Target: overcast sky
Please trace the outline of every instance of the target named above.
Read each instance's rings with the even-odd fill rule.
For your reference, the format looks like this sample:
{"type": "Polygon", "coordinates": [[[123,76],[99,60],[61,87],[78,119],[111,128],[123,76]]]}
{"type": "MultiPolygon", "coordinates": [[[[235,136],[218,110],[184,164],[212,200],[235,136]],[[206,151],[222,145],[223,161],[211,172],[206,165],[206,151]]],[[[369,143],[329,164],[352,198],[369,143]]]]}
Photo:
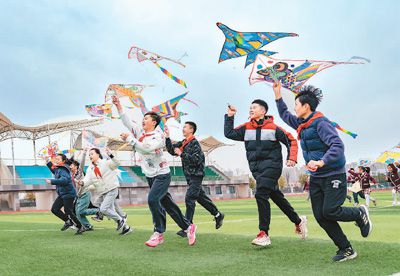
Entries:
{"type": "MultiPolygon", "coordinates": [[[[199,104],[199,108],[183,101],[179,109],[190,113],[185,119],[197,122],[199,135],[211,134],[227,142],[223,136],[223,117],[228,102],[238,107],[237,124],[247,121],[249,105],[253,99],[261,98],[267,101],[278,125],[290,130],[277,116],[272,89],[261,82],[250,87],[248,80],[251,68],[243,69],[245,57],[217,63],[224,36],[214,23],[221,22],[235,30],[252,31],[293,32],[300,34],[295,38],[285,38],[270,44],[265,49],[279,52],[276,58],[346,60],[352,56],[362,56],[372,60],[368,65],[345,65],[333,67],[313,77],[308,83],[322,88],[324,99],[319,109],[327,116],[360,136],[356,139],[344,134],[340,134],[345,143],[348,162],[367,157],[373,158],[399,142],[400,128],[398,117],[399,94],[397,81],[400,75],[399,62],[400,34],[398,21],[399,1],[168,1],[122,1],[26,1],[2,0],[0,4],[0,73],[0,111],[18,124],[35,125],[57,118],[88,117],[83,105],[103,102],[105,89],[111,83],[138,83],[156,85],[143,93],[149,107],[187,91],[163,75],[154,65],[127,60],[127,52],[133,44],[171,58],[180,58],[185,52],[189,55],[182,59],[185,69],[166,61],[161,64],[188,84],[189,98],[199,104]]],[[[236,158],[238,164],[245,164],[243,151],[227,149],[215,157],[221,162],[230,165],[236,158]]],[[[17,140],[16,145],[16,158],[32,158],[31,145],[17,140]]],[[[1,144],[2,157],[10,157],[9,141],[1,144]]],[[[113,122],[113,128],[120,128],[120,122],[113,122]]],[[[287,91],[284,98],[294,101],[287,91]]]]}

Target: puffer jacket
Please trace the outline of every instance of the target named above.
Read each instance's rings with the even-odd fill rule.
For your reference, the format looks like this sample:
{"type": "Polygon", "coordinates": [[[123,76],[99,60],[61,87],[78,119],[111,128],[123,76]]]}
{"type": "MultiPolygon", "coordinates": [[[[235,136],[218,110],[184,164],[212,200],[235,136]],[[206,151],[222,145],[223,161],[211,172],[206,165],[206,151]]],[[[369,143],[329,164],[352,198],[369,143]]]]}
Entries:
{"type": "Polygon", "coordinates": [[[63,198],[74,198],[76,197],[76,193],[71,176],[70,170],[67,166],[63,165],[59,166],[54,166],[52,162],[47,162],[47,166],[50,170],[54,176],[56,178],[51,180],[51,184],[56,186],[56,191],[58,195],[59,196],[63,198]]]}

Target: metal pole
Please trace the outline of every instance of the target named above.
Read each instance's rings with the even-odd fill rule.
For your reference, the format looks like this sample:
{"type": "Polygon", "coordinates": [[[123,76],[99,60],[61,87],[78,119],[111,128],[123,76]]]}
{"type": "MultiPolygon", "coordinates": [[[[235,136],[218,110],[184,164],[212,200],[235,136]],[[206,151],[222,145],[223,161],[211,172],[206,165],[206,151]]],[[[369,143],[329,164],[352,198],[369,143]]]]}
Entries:
{"type": "Polygon", "coordinates": [[[12,157],[13,173],[13,184],[16,185],[16,174],[15,163],[14,148],[14,140],[15,139],[11,138],[12,153],[12,157]]]}
{"type": "Polygon", "coordinates": [[[31,140],[33,141],[33,145],[34,155],[34,165],[37,165],[36,154],[36,139],[31,140]]]}

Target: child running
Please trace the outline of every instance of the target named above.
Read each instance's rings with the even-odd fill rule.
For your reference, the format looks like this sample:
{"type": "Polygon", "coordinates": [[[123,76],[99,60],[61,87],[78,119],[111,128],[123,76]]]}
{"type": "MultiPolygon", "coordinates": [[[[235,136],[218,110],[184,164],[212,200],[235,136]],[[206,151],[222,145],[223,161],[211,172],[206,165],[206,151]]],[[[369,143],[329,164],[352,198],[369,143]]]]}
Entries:
{"type": "Polygon", "coordinates": [[[335,262],[342,262],[350,259],[354,259],[357,255],[337,221],[349,222],[354,221],[360,229],[362,237],[367,237],[371,233],[372,227],[367,206],[362,206],[359,208],[342,206],[346,198],[347,192],[344,146],[335,128],[327,118],[320,112],[315,111],[322,98],[322,94],[321,90],[312,86],[303,86],[295,98],[295,111],[297,116],[290,113],[281,95],[281,84],[280,82],[273,85],[277,107],[282,120],[297,131],[307,168],[311,174],[310,179],[310,193],[312,208],[315,218],[319,224],[325,231],[339,249],[336,254],[332,259],[335,262]]]}
{"type": "Polygon", "coordinates": [[[392,192],[393,200],[392,204],[393,206],[400,205],[400,200],[399,198],[399,202],[397,198],[400,196],[400,178],[399,176],[397,167],[393,164],[392,163],[387,166],[388,171],[386,179],[393,187],[392,192]]]}
{"type": "MultiPolygon", "coordinates": [[[[186,213],[185,217],[192,223],[193,223],[196,201],[208,211],[213,216],[216,223],[215,228],[218,229],[223,225],[224,214],[220,212],[216,206],[212,201],[205,193],[202,188],[202,183],[205,173],[205,157],[200,145],[194,135],[197,129],[197,125],[193,122],[185,122],[182,132],[185,139],[182,141],[174,144],[173,145],[169,136],[169,131],[166,125],[164,131],[166,139],[166,146],[169,153],[174,156],[179,156],[182,161],[182,165],[184,173],[188,186],[185,198],[186,209],[186,213]]],[[[182,230],[176,233],[184,238],[187,234],[182,230]]]]}
{"type": "Polygon", "coordinates": [[[194,245],[196,241],[196,225],[190,223],[183,215],[180,209],[173,200],[171,195],[168,190],[171,180],[170,170],[166,159],[163,154],[163,149],[165,146],[165,139],[161,129],[156,129],[160,123],[161,119],[159,115],[153,112],[149,112],[145,114],[142,122],[142,128],[128,118],[124,112],[119,100],[116,96],[113,96],[113,102],[117,109],[124,125],[128,128],[131,134],[125,133],[121,134],[122,140],[129,142],[142,157],[141,168],[147,179],[150,189],[148,196],[148,204],[151,212],[154,225],[154,232],[145,245],[151,247],[156,247],[164,242],[164,236],[163,234],[166,230],[166,212],[170,215],[179,227],[184,230],[188,238],[189,245],[194,245]]]}
{"type": "Polygon", "coordinates": [[[62,232],[74,226],[78,228],[78,232],[82,226],[80,222],[76,217],[74,213],[74,200],[76,196],[76,192],[72,182],[71,173],[69,168],[66,164],[68,158],[63,154],[58,154],[54,159],[54,165],[48,158],[47,166],[50,170],[54,176],[54,179],[47,179],[46,182],[48,184],[55,185],[58,196],[52,205],[51,212],[63,221],[64,221],[64,225],[61,229],[62,232]],[[60,210],[64,207],[64,212],[60,210]]]}
{"type": "Polygon", "coordinates": [[[271,212],[269,200],[270,198],[295,225],[295,232],[303,239],[307,239],[307,220],[305,216],[300,217],[298,215],[279,189],[278,180],[282,173],[283,163],[281,143],[285,145],[287,149],[286,165],[292,167],[296,165],[298,149],[297,143],[290,133],[275,125],[272,116],[267,115],[268,109],[267,103],[262,100],[258,99],[253,101],[250,107],[250,114],[251,120],[234,129],[234,117],[237,111],[235,107],[229,105],[225,120],[224,133],[227,138],[238,141],[244,141],[248,163],[253,176],[256,181],[256,191],[255,196],[258,208],[259,222],[259,232],[256,238],[252,242],[253,245],[262,246],[267,246],[271,244],[269,233],[270,228],[271,212]]]}
{"type": "Polygon", "coordinates": [[[359,181],[362,189],[362,193],[358,193],[363,199],[364,197],[366,201],[366,205],[369,209],[370,203],[370,201],[372,201],[376,207],[377,203],[376,199],[370,196],[371,192],[371,182],[376,185],[376,181],[369,173],[371,168],[367,167],[359,166],[359,172],[358,174],[353,171],[347,171],[356,179],[354,180],[359,181]]]}

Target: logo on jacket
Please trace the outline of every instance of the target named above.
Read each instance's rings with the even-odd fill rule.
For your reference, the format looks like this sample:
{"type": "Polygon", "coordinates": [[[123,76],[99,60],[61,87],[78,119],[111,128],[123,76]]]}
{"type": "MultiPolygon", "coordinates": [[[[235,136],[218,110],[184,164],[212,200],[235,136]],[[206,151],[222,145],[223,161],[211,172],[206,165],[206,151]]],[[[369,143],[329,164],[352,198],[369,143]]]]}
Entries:
{"type": "Polygon", "coordinates": [[[332,187],[338,189],[340,184],[343,183],[339,180],[333,180],[332,182],[331,180],[332,186],[332,187]]]}

